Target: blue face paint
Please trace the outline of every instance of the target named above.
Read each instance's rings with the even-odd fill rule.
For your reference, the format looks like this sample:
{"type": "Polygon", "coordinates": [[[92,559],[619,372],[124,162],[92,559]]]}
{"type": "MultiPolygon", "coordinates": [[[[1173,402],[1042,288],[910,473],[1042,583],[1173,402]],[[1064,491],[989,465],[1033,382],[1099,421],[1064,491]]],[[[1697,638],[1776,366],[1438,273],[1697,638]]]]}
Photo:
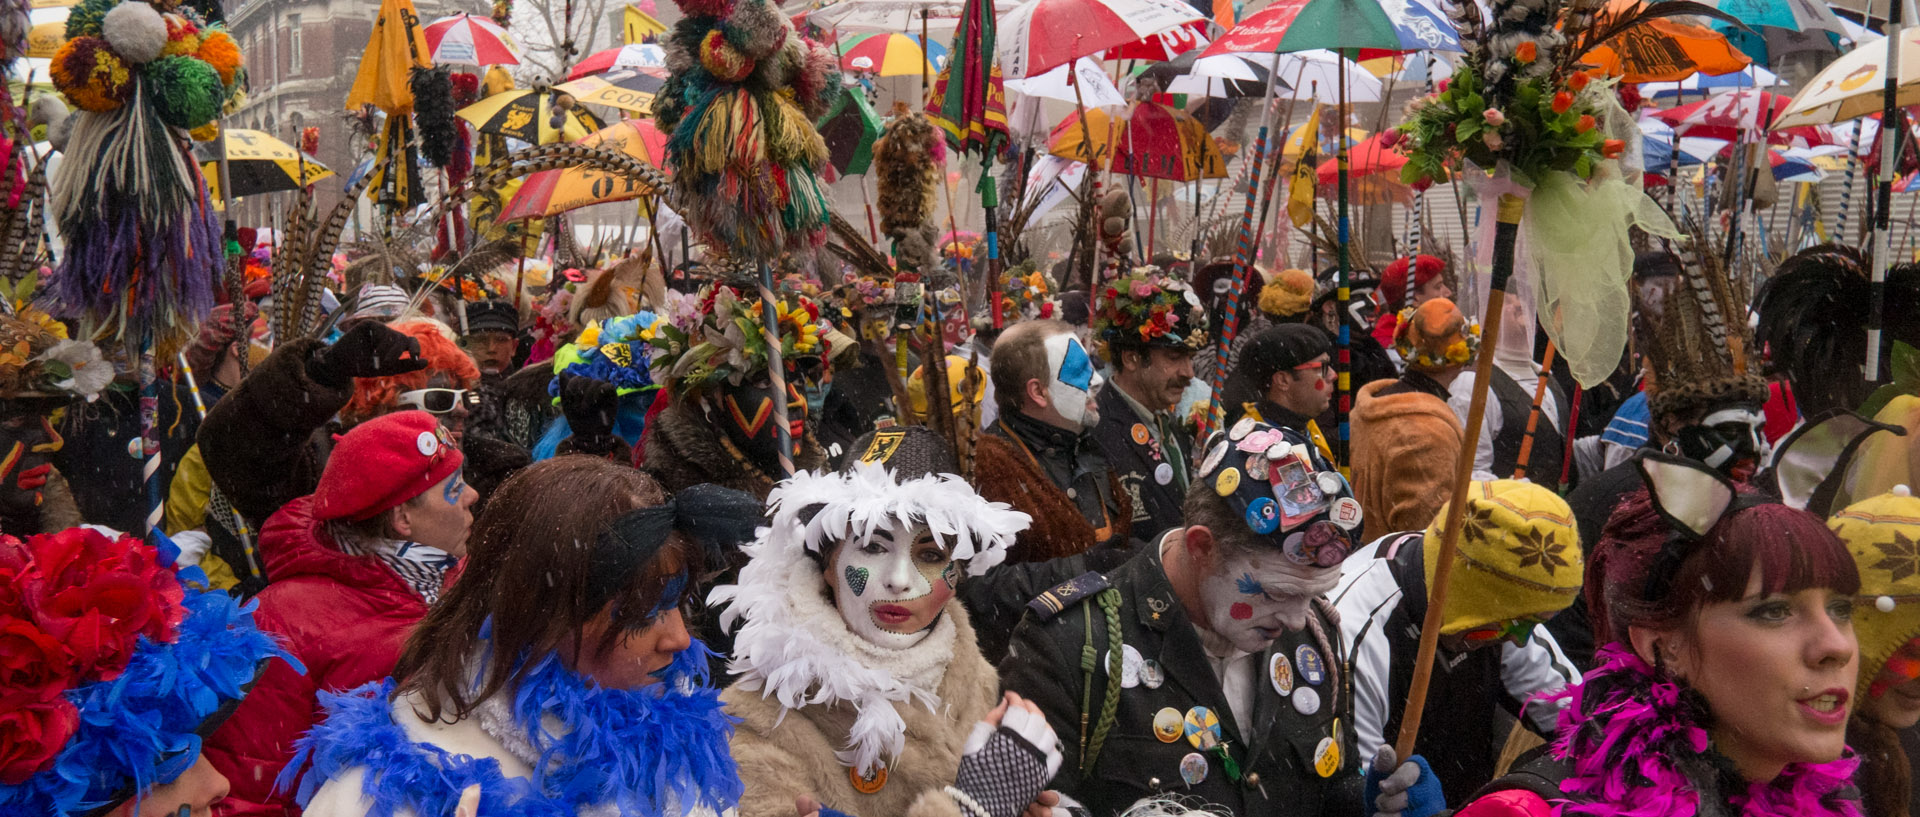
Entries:
{"type": "Polygon", "coordinates": [[[1265,591],[1259,582],[1249,573],[1243,573],[1242,577],[1236,580],[1236,586],[1238,591],[1243,594],[1250,595],[1262,595],[1265,591]]]}
{"type": "Polygon", "coordinates": [[[648,619],[650,621],[667,611],[678,607],[683,599],[688,579],[684,571],[666,580],[660,596],[653,609],[649,614],[648,619]]]}
{"type": "Polygon", "coordinates": [[[1056,379],[1063,384],[1082,391],[1091,391],[1091,384],[1094,370],[1090,356],[1076,338],[1070,338],[1067,343],[1064,355],[1056,379]]]}
{"type": "Polygon", "coordinates": [[[455,474],[452,478],[447,481],[443,491],[443,497],[449,505],[458,505],[465,491],[466,485],[463,479],[459,474],[455,474]]]}

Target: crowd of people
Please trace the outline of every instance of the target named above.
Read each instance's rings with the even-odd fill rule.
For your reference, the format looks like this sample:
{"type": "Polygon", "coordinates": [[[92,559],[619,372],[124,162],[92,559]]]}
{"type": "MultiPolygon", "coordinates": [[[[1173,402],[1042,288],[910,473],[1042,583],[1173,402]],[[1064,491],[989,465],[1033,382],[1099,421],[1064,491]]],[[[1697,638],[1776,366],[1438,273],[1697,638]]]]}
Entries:
{"type": "Polygon", "coordinates": [[[1828,247],[1803,252],[1754,298],[1711,261],[1653,244],[1635,261],[1635,343],[1608,384],[1584,390],[1553,360],[1528,299],[1507,298],[1499,343],[1482,347],[1474,297],[1448,260],[1419,254],[1356,275],[1344,300],[1327,272],[1255,270],[1235,335],[1223,325],[1234,265],[1165,259],[1059,295],[1044,281],[948,332],[964,296],[860,276],[824,284],[796,273],[765,294],[696,263],[662,276],[670,287],[586,302],[591,283],[555,276],[549,309],[363,284],[315,336],[274,340],[256,297],[220,306],[162,380],[143,393],[61,323],[22,304],[0,326],[0,814],[443,817],[512,815],[966,817],[1173,815],[1904,815],[1916,813],[1909,748],[1920,712],[1920,504],[1907,486],[1920,394],[1877,394],[1833,372],[1864,327],[1797,314],[1807,288],[1860,275],[1858,259],[1828,247]],[[157,459],[127,456],[142,400],[158,401],[157,459]],[[1467,429],[1475,378],[1490,377],[1482,428],[1467,429]],[[1452,565],[1442,572],[1450,503],[1464,506],[1452,565]],[[1440,622],[1430,677],[1418,678],[1423,627],[1440,622]],[[1409,718],[1420,723],[1409,757],[1395,751],[1409,718]]]}

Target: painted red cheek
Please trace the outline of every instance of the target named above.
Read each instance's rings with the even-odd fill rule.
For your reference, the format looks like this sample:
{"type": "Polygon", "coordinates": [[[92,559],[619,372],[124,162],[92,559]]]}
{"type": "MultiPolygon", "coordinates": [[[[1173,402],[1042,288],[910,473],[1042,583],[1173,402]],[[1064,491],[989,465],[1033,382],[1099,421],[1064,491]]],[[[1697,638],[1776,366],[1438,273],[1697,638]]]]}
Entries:
{"type": "Polygon", "coordinates": [[[1327,384],[1324,378],[1313,381],[1313,389],[1317,392],[1326,390],[1327,384]]]}
{"type": "Polygon", "coordinates": [[[1230,608],[1230,617],[1235,620],[1247,620],[1251,618],[1253,613],[1250,605],[1243,602],[1241,603],[1234,603],[1230,608]]]}

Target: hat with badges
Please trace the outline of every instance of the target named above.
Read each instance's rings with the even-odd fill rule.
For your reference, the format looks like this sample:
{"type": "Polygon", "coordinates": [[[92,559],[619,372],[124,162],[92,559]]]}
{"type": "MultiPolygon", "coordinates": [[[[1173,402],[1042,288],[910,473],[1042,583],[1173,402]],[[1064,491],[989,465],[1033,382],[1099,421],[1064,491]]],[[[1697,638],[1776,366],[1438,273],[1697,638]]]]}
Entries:
{"type": "MultiPolygon", "coordinates": [[[[1442,634],[1456,634],[1480,627],[1563,610],[1580,594],[1584,578],[1584,559],[1572,512],[1565,500],[1542,486],[1519,480],[1473,481],[1467,487],[1467,503],[1441,629],[1442,634]]],[[[1437,568],[1446,510],[1444,505],[1423,535],[1426,581],[1431,588],[1437,568]]]]}
{"type": "Polygon", "coordinates": [[[1362,539],[1362,512],[1350,486],[1330,462],[1323,458],[1309,437],[1297,431],[1243,418],[1224,433],[1214,433],[1205,447],[1198,482],[1212,488],[1258,537],[1283,551],[1290,561],[1303,566],[1329,568],[1338,566],[1362,539]]]}
{"type": "Polygon", "coordinates": [[[356,522],[370,519],[419,495],[460,469],[465,459],[435,415],[417,409],[388,414],[363,422],[339,437],[312,497],[314,516],[321,521],[342,520],[356,522]]]}

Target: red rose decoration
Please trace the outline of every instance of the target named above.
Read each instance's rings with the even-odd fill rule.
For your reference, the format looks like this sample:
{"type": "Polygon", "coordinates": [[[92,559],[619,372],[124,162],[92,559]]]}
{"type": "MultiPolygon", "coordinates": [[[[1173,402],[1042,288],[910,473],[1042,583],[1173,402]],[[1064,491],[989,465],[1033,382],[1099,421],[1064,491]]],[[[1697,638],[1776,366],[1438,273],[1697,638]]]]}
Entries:
{"type": "Polygon", "coordinates": [[[22,584],[22,600],[36,626],[69,650],[76,665],[75,683],[115,679],[130,658],[140,635],[164,644],[172,641],[184,613],[183,590],[172,570],[157,563],[157,552],[131,536],[112,539],[96,531],[76,528],[54,534],[34,536],[25,544],[33,559],[22,584]]]}
{"type": "Polygon", "coordinates": [[[0,784],[17,785],[25,782],[53,761],[77,728],[79,717],[74,705],[62,698],[48,703],[27,707],[11,708],[0,713],[0,784]]]}
{"type": "Polygon", "coordinates": [[[17,618],[0,618],[0,708],[8,709],[56,700],[71,685],[74,666],[72,654],[59,642],[28,621],[17,618]]]}

